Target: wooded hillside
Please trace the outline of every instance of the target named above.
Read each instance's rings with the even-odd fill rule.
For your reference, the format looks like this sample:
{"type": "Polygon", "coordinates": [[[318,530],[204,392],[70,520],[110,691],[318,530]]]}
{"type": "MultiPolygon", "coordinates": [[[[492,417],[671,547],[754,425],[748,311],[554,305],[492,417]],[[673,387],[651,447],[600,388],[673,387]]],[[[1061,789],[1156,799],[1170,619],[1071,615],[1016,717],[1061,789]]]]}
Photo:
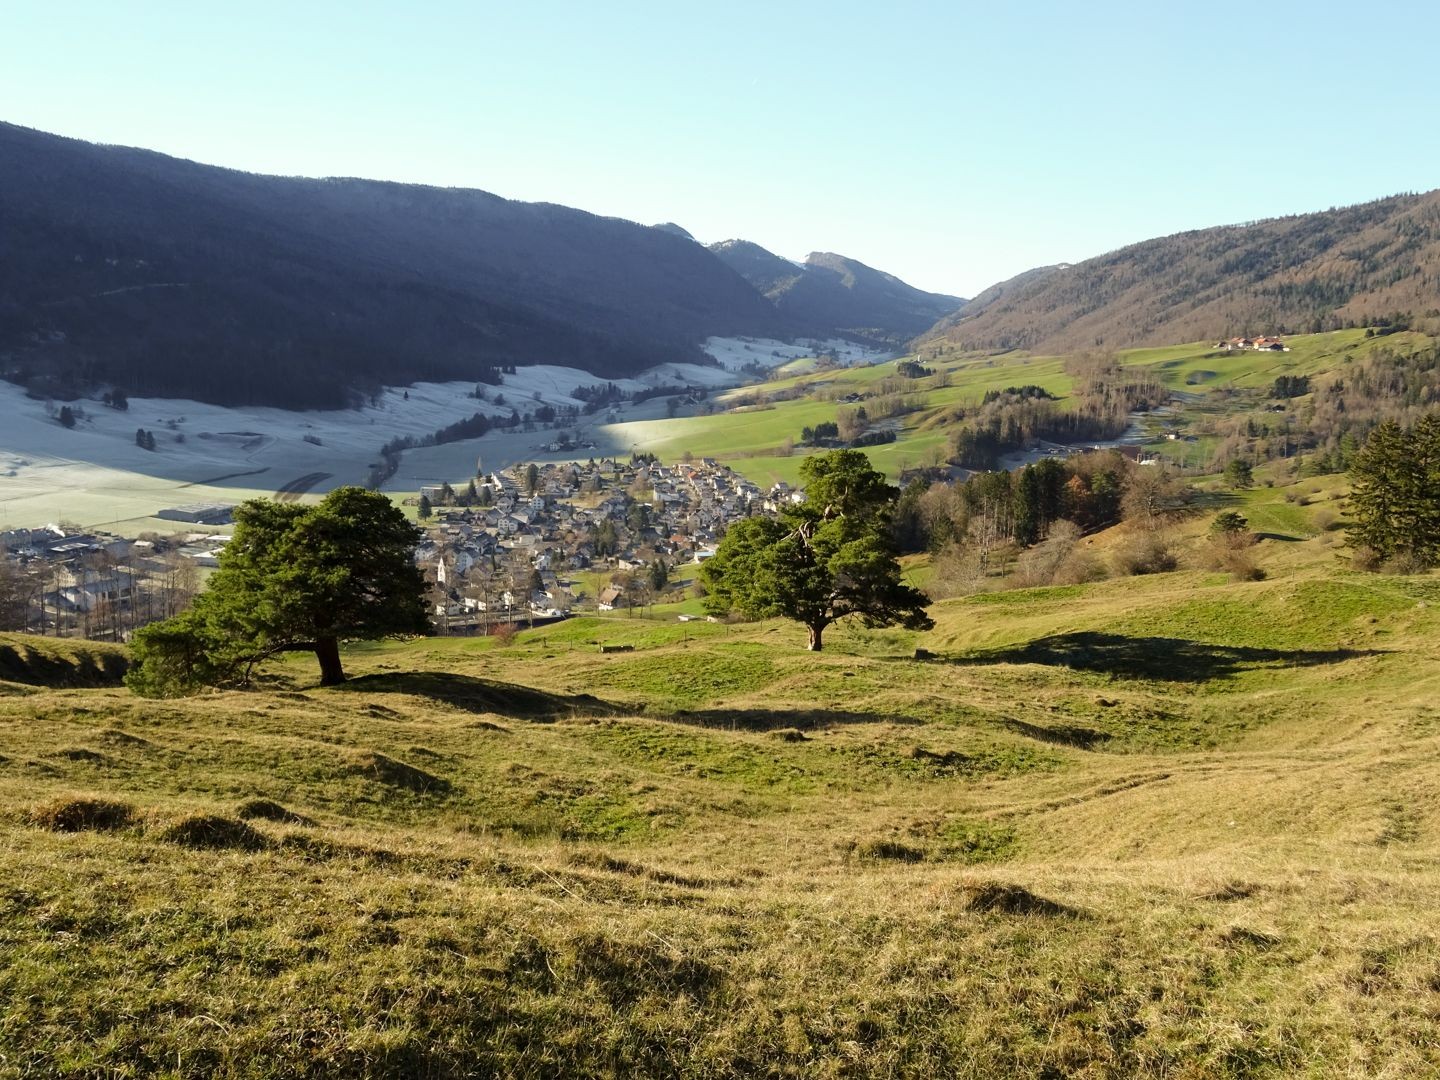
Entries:
{"type": "Polygon", "coordinates": [[[978,350],[1013,349],[1053,352],[1152,345],[1249,334],[1318,332],[1350,325],[1367,325],[1398,313],[1417,319],[1440,319],[1440,190],[1421,195],[1403,195],[1335,210],[1182,233],[1147,241],[1077,264],[1030,271],[985,292],[926,335],[927,343],[978,350]]]}
{"type": "Polygon", "coordinates": [[[513,202],[484,192],[352,179],[280,178],[211,167],[131,148],[99,146],[0,123],[0,372],[62,397],[68,385],[111,382],[132,393],[297,407],[339,406],[376,384],[474,377],[480,366],[558,362],[614,377],[667,361],[704,360],[698,345],[709,335],[785,333],[788,324],[769,302],[700,245],[673,232],[554,205],[513,202]]]}

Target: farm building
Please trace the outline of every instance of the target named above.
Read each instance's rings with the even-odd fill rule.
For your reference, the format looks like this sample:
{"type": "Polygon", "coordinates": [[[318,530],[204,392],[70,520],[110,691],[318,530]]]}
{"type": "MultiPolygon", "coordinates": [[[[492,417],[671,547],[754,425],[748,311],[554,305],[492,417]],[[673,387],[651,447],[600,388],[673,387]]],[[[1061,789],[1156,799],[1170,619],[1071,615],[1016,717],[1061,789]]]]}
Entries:
{"type": "Polygon", "coordinates": [[[155,516],[166,520],[213,525],[230,524],[233,520],[233,504],[213,503],[197,503],[171,508],[161,509],[155,516]]]}

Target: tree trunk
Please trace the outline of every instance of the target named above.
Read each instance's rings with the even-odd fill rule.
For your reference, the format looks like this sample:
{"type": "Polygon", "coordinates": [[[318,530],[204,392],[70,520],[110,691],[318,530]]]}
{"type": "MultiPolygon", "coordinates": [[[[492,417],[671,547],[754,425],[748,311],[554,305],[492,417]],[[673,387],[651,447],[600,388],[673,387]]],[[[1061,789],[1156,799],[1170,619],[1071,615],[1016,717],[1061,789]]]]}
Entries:
{"type": "Polygon", "coordinates": [[[321,686],[338,685],[347,680],[341,662],[338,646],[338,639],[334,637],[322,637],[316,640],[314,650],[321,668],[321,686]]]}
{"type": "Polygon", "coordinates": [[[822,651],[822,636],[824,624],[811,624],[808,626],[809,638],[807,648],[810,651],[822,651]]]}

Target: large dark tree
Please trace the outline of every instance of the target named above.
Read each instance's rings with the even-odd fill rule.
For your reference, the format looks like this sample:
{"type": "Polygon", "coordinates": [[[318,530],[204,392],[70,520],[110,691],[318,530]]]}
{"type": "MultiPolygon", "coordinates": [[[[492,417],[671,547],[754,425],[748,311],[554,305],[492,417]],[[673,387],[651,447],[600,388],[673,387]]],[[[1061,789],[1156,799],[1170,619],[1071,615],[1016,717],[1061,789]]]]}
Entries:
{"type": "Polygon", "coordinates": [[[254,500],[237,507],[234,537],[221,553],[220,566],[192,608],[180,616],[138,631],[132,648],[136,663],[126,681],[141,694],[174,694],[199,685],[244,685],[257,664],[283,652],[310,651],[319,659],[322,685],[335,685],[346,679],[339,652],[341,642],[426,634],[430,628],[423,601],[424,581],[412,558],[418,532],[385,496],[353,486],[334,490],[314,507],[254,500]]]}
{"type": "Polygon", "coordinates": [[[709,611],[720,615],[735,609],[750,618],[783,616],[803,623],[809,631],[809,649],[820,651],[824,629],[840,619],[855,615],[868,628],[898,624],[914,631],[932,628],[924,594],[902,582],[890,530],[890,520],[898,493],[858,450],[840,450],[807,458],[800,468],[806,491],[805,502],[785,511],[780,519],[750,518],[732,524],[716,553],[701,569],[709,611]]]}
{"type": "Polygon", "coordinates": [[[1354,519],[1348,530],[1351,542],[1371,549],[1383,558],[1404,554],[1427,566],[1440,562],[1440,413],[1429,413],[1407,430],[1392,421],[1383,422],[1373,431],[1351,464],[1350,506],[1354,519]]]}

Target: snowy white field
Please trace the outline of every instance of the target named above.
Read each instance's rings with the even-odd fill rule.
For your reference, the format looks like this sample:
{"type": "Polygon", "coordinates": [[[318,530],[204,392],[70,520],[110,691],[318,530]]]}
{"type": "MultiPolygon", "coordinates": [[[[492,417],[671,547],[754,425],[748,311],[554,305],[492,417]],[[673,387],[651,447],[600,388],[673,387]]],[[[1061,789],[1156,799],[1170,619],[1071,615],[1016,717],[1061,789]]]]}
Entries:
{"type": "Polygon", "coordinates": [[[766,368],[780,367],[795,360],[822,354],[832,354],[845,366],[874,363],[893,358],[894,354],[840,339],[807,339],[793,344],[766,338],[727,338],[711,337],[702,348],[727,370],[738,371],[748,365],[757,364],[766,368]]]}
{"type": "MultiPolygon", "coordinates": [[[[384,390],[373,405],[347,410],[297,412],[261,407],[226,408],[187,400],[131,398],[128,411],[116,411],[90,399],[67,403],[80,415],[73,429],[61,427],[47,403],[28,398],[20,388],[0,381],[0,530],[63,521],[130,534],[151,529],[171,532],[177,524],[152,517],[163,508],[202,502],[232,502],[286,491],[313,498],[339,485],[364,483],[382,445],[400,435],[422,436],[479,412],[495,415],[529,411],[540,405],[580,405],[571,392],[578,386],[610,381],[627,392],[665,384],[726,388],[747,380],[737,370],[753,360],[777,364],[816,353],[814,346],[757,339],[711,339],[706,346],[722,367],[667,363],[631,379],[606,380],[579,369],[552,365],[521,368],[497,387],[483,387],[488,401],[473,398],[474,383],[425,383],[384,390]],[[138,427],[155,434],[154,452],[135,445],[138,427]]],[[[578,435],[596,448],[555,455],[543,449],[556,435],[548,430],[492,432],[483,438],[407,451],[385,490],[412,493],[422,484],[464,481],[481,460],[487,470],[522,462],[609,456],[647,448],[636,443],[633,422],[665,417],[665,399],[619,406],[614,426],[606,422],[608,411],[582,419],[578,435]]],[[[847,343],[817,343],[855,363],[878,355],[847,343]]]]}

